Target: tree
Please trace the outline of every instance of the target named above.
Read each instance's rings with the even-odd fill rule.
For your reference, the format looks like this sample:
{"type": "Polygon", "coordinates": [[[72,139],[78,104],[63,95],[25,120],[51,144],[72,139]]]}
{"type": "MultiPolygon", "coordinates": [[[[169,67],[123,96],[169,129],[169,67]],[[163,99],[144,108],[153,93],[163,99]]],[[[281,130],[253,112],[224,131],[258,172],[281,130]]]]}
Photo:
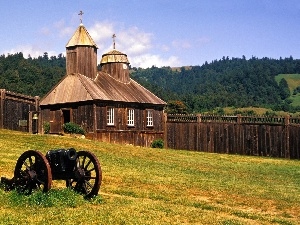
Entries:
{"type": "Polygon", "coordinates": [[[279,92],[281,99],[285,99],[289,97],[290,96],[290,92],[287,81],[283,78],[282,78],[279,83],[279,92]]]}
{"type": "Polygon", "coordinates": [[[169,101],[166,109],[166,112],[170,114],[187,114],[187,108],[185,104],[181,101],[176,100],[174,101],[169,101]]]}

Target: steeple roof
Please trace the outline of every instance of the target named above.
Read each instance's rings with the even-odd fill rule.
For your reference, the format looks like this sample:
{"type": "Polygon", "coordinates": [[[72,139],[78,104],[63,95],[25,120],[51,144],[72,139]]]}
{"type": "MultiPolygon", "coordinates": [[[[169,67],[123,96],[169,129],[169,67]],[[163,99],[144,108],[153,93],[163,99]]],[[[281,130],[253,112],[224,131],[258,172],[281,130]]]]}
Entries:
{"type": "Polygon", "coordinates": [[[96,44],[91,37],[87,30],[82,23],[81,23],[79,27],[77,29],[74,34],[69,41],[66,46],[66,47],[81,46],[93,46],[97,48],[98,48],[96,44]]]}
{"type": "Polygon", "coordinates": [[[130,64],[129,63],[129,62],[126,54],[123,53],[114,49],[114,50],[111,51],[102,55],[102,58],[100,62],[100,65],[102,65],[106,63],[113,63],[117,62],[130,64]]]}

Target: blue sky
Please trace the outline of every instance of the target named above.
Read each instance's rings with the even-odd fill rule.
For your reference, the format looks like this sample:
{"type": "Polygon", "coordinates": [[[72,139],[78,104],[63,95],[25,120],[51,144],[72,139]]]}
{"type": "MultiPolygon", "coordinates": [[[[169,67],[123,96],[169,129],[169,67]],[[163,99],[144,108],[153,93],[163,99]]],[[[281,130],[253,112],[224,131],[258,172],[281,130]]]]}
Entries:
{"type": "Polygon", "coordinates": [[[165,66],[178,66],[201,65],[206,61],[219,60],[224,56],[240,58],[244,55],[248,59],[254,56],[259,58],[268,57],[277,59],[281,57],[289,57],[300,58],[300,0],[294,0],[142,0],[33,0],[23,1],[12,0],[1,2],[0,13],[1,17],[0,48],[0,54],[23,52],[26,58],[29,54],[34,58],[46,52],[50,55],[65,54],[65,46],[80,23],[79,10],[83,11],[83,23],[98,46],[98,57],[112,49],[112,35],[116,33],[116,49],[127,54],[132,66],[145,68],[154,65],[158,67],[165,66]]]}

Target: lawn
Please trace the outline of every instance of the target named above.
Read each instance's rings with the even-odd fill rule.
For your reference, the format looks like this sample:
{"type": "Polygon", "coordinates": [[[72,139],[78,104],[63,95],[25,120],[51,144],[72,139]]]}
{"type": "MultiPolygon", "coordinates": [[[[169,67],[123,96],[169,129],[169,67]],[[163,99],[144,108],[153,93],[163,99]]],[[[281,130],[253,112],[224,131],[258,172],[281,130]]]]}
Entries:
{"type": "Polygon", "coordinates": [[[16,161],[23,152],[30,149],[40,150],[44,154],[50,149],[73,147],[78,150],[82,149],[92,151],[98,158],[101,163],[103,174],[103,179],[99,195],[89,201],[64,187],[64,183],[57,181],[53,181],[52,189],[46,194],[38,192],[28,196],[20,195],[14,191],[6,192],[0,188],[0,224],[146,224],[300,224],[299,210],[300,202],[300,161],[291,160],[216,154],[187,151],[145,148],[128,145],[117,145],[70,137],[43,135],[35,135],[5,130],[0,130],[0,176],[12,177],[16,161]]]}

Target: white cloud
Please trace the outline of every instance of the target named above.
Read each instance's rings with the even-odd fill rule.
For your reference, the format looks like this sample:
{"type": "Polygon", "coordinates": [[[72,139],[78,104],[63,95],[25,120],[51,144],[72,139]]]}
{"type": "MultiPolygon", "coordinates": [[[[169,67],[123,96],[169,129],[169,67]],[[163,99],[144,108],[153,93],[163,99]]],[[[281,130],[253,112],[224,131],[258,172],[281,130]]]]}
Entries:
{"type": "MultiPolygon", "coordinates": [[[[98,62],[100,61],[102,54],[103,54],[113,49],[113,44],[112,35],[116,33],[116,49],[128,55],[130,63],[134,67],[138,67],[145,68],[153,66],[161,67],[162,66],[180,66],[180,61],[177,56],[171,55],[170,50],[171,50],[170,46],[153,43],[154,34],[142,30],[135,26],[129,27],[124,26],[124,24],[115,23],[107,21],[97,21],[91,26],[86,28],[98,47],[98,62]],[[166,55],[168,52],[170,55],[166,55]]],[[[57,56],[61,50],[64,52],[67,39],[69,40],[77,28],[78,27],[72,27],[67,25],[63,19],[46,27],[40,29],[39,33],[41,37],[36,36],[36,42],[25,45],[18,46],[5,52],[12,54],[18,52],[23,52],[24,57],[28,57],[29,53],[34,58],[39,56],[43,56],[44,52],[48,52],[48,56],[57,56]],[[44,47],[48,46],[48,50],[44,47]]],[[[176,41],[172,44],[181,47],[188,48],[191,46],[186,42],[182,42],[176,41]]]]}
{"type": "Polygon", "coordinates": [[[30,55],[32,58],[36,58],[40,56],[43,56],[44,53],[47,52],[49,57],[52,56],[57,56],[58,54],[54,51],[46,51],[40,48],[40,47],[29,45],[24,45],[22,46],[18,46],[15,48],[9,50],[5,50],[4,52],[10,54],[14,54],[18,52],[22,52],[24,57],[25,58],[26,58],[30,55]]]}
{"type": "Polygon", "coordinates": [[[152,48],[152,36],[154,36],[150,33],[147,33],[140,30],[136,27],[132,27],[126,30],[122,30],[120,33],[120,39],[118,39],[120,42],[121,47],[122,47],[128,51],[126,52],[130,55],[136,55],[145,53],[148,50],[152,48]]]}
{"type": "Polygon", "coordinates": [[[137,56],[128,59],[131,61],[132,66],[136,67],[147,68],[154,66],[158,67],[167,66],[173,67],[178,66],[180,66],[180,60],[175,56],[170,56],[169,58],[165,59],[158,55],[144,54],[143,55],[137,56]]]}
{"type": "Polygon", "coordinates": [[[116,49],[120,50],[129,55],[136,55],[144,53],[151,48],[151,40],[152,34],[141,31],[136,27],[130,27],[126,29],[118,27],[116,24],[109,22],[106,21],[102,22],[97,22],[91,27],[87,29],[89,33],[98,46],[100,51],[106,49],[113,48],[112,34],[116,34],[116,49]]]}
{"type": "Polygon", "coordinates": [[[91,36],[95,42],[100,42],[109,38],[111,38],[114,33],[115,33],[114,29],[114,24],[110,22],[104,21],[102,22],[96,22],[92,27],[88,28],[88,31],[91,36]]]}
{"type": "MultiPolygon", "coordinates": [[[[102,22],[97,22],[91,27],[87,29],[89,33],[98,46],[98,61],[100,61],[101,55],[106,52],[112,50],[113,46],[112,35],[116,33],[116,49],[128,55],[130,63],[134,67],[140,67],[145,68],[150,67],[154,65],[158,67],[165,66],[178,66],[180,62],[177,56],[171,56],[167,58],[164,58],[158,54],[160,53],[152,54],[149,52],[153,51],[153,34],[145,32],[136,27],[131,27],[127,28],[121,27],[114,23],[104,21],[102,22]]],[[[163,46],[163,50],[164,52],[169,50],[168,46],[163,46]]]]}

